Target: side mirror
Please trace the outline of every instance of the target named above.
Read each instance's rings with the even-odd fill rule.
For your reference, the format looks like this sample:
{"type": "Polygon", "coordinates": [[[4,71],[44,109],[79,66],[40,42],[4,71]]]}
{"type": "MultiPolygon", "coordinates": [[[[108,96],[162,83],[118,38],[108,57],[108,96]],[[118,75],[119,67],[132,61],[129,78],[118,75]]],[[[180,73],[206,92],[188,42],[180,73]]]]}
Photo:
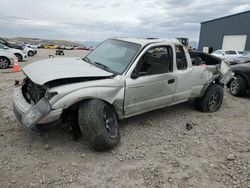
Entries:
{"type": "Polygon", "coordinates": [[[131,75],[132,80],[133,79],[137,79],[139,76],[139,72],[136,70],[134,70],[131,75]]]}

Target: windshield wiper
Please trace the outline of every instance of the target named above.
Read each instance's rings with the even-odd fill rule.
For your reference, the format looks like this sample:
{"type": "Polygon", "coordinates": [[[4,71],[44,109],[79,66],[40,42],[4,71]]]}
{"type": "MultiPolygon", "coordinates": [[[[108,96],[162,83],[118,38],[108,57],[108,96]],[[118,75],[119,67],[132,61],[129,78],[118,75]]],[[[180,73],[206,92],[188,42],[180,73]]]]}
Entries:
{"type": "Polygon", "coordinates": [[[107,66],[101,63],[97,62],[93,62],[93,64],[98,66],[99,67],[103,68],[103,69],[116,75],[118,73],[112,70],[107,66]]]}
{"type": "Polygon", "coordinates": [[[105,65],[98,62],[94,62],[94,64],[96,64],[106,69],[111,69],[109,67],[105,65]]]}

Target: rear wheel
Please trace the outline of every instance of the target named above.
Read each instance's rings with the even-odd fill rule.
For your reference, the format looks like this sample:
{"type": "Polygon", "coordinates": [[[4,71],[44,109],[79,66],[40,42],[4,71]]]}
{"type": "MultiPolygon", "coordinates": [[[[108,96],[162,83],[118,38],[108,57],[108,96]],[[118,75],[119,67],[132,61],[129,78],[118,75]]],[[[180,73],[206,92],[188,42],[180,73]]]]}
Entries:
{"type": "Polygon", "coordinates": [[[84,102],[80,104],[79,109],[78,115],[80,128],[83,133],[86,133],[87,138],[94,149],[98,151],[103,151],[109,149],[113,147],[118,143],[119,139],[119,132],[117,119],[113,107],[107,103],[101,100],[96,99],[92,99],[90,100],[84,101],[84,102]]]}
{"type": "Polygon", "coordinates": [[[19,62],[21,62],[23,59],[22,55],[18,53],[13,54],[17,57],[19,62]]]}
{"type": "Polygon", "coordinates": [[[34,54],[34,52],[30,50],[29,52],[28,50],[28,56],[33,56],[34,54]]]}
{"type": "Polygon", "coordinates": [[[218,111],[222,103],[223,99],[224,91],[223,93],[223,88],[221,85],[217,84],[212,84],[207,88],[205,93],[204,94],[202,98],[196,99],[195,104],[197,109],[203,112],[213,112],[218,111]]]}
{"type": "Polygon", "coordinates": [[[10,65],[10,60],[6,57],[0,57],[0,69],[5,69],[9,67],[10,65]]]}
{"type": "Polygon", "coordinates": [[[247,85],[245,80],[242,76],[238,75],[237,74],[236,78],[231,81],[230,86],[230,93],[235,96],[242,96],[246,94],[247,89],[247,85]]]}

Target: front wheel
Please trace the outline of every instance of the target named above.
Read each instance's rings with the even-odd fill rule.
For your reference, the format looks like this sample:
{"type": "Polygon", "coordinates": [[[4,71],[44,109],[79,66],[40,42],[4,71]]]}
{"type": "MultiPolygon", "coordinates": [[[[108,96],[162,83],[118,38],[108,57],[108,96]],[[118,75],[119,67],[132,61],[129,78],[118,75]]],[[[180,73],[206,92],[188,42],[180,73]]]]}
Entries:
{"type": "Polygon", "coordinates": [[[119,132],[117,119],[113,107],[107,103],[101,100],[96,99],[92,99],[90,100],[84,101],[84,102],[80,104],[78,113],[79,123],[82,132],[87,134],[84,134],[88,137],[87,138],[94,149],[98,151],[103,151],[109,149],[113,147],[118,143],[119,139],[119,132]]]}
{"type": "Polygon", "coordinates": [[[222,85],[216,84],[211,84],[206,90],[203,96],[203,97],[196,99],[195,104],[197,109],[203,112],[213,112],[218,111],[222,103],[224,94],[222,85]]]}

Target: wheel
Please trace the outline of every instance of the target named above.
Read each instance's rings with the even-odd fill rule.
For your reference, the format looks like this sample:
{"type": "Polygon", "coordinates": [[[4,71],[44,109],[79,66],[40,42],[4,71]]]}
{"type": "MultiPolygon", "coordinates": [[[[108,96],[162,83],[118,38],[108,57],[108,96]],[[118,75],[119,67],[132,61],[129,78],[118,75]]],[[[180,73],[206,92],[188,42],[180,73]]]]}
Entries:
{"type": "Polygon", "coordinates": [[[28,56],[33,56],[34,54],[34,52],[32,51],[28,51],[28,56]]]}
{"type": "Polygon", "coordinates": [[[22,55],[18,53],[13,54],[18,58],[18,62],[21,62],[23,59],[22,55]]]}
{"type": "Polygon", "coordinates": [[[245,80],[242,76],[238,75],[237,74],[236,78],[231,81],[230,86],[230,93],[235,96],[242,96],[246,94],[247,89],[247,85],[245,80]]]}
{"type": "Polygon", "coordinates": [[[195,100],[195,105],[197,109],[203,112],[213,112],[217,111],[220,107],[222,103],[224,94],[223,89],[224,88],[220,85],[215,83],[215,84],[210,85],[206,90],[203,96],[202,97],[195,100]]]}
{"type": "Polygon", "coordinates": [[[113,107],[107,103],[101,100],[96,99],[93,99],[85,101],[84,102],[80,104],[78,114],[78,119],[81,130],[87,137],[87,138],[94,149],[98,151],[103,151],[109,149],[113,147],[118,143],[119,139],[119,132],[117,119],[113,107]]]}
{"type": "Polygon", "coordinates": [[[0,57],[0,69],[5,69],[9,67],[10,65],[10,60],[6,57],[0,57]]]}

